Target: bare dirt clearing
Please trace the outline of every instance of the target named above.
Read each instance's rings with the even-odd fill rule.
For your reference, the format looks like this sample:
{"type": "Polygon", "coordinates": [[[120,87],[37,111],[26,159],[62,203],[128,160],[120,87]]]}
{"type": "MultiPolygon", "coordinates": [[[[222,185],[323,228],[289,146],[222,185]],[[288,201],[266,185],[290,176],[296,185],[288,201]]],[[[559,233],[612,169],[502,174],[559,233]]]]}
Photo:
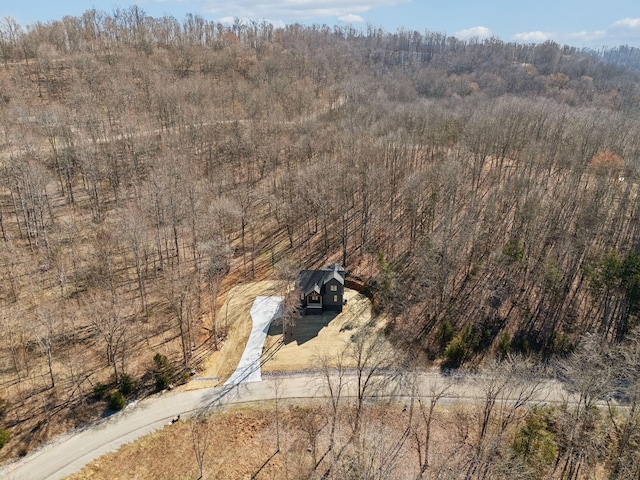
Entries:
{"type": "MultiPolygon", "coordinates": [[[[343,350],[351,337],[356,331],[372,322],[371,303],[367,297],[353,290],[345,289],[345,297],[348,301],[340,315],[326,313],[322,315],[304,316],[299,319],[293,332],[292,339],[281,346],[276,345],[282,340],[282,326],[275,324],[270,327],[263,352],[276,352],[262,365],[262,371],[268,373],[283,371],[311,370],[317,368],[319,356],[333,357],[343,350]]],[[[238,285],[229,291],[225,303],[221,305],[218,315],[218,326],[228,328],[227,339],[219,351],[215,352],[205,363],[205,367],[199,378],[187,385],[185,389],[200,388],[222,384],[234,371],[241,357],[251,330],[252,323],[249,312],[256,297],[262,295],[282,295],[287,291],[284,282],[270,281],[262,281],[238,285]]]]}
{"type": "MultiPolygon", "coordinates": [[[[353,290],[345,289],[345,296],[347,302],[341,314],[327,313],[320,315],[313,315],[303,316],[297,321],[291,340],[287,340],[262,367],[263,372],[311,370],[318,368],[318,359],[323,356],[330,359],[335,357],[343,350],[350,340],[351,336],[363,327],[370,326],[372,322],[371,303],[367,297],[353,290]]],[[[264,351],[269,351],[281,338],[281,327],[273,324],[266,339],[264,351]]]]}

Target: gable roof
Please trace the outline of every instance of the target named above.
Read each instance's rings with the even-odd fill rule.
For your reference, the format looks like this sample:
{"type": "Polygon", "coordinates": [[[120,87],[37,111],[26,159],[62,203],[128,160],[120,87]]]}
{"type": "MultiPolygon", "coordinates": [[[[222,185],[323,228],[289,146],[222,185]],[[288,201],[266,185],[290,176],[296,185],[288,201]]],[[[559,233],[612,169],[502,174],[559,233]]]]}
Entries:
{"type": "Polygon", "coordinates": [[[339,264],[334,264],[329,267],[318,270],[302,270],[299,275],[296,284],[305,296],[314,291],[319,294],[322,286],[333,279],[337,280],[340,284],[344,284],[344,270],[339,264]]]}

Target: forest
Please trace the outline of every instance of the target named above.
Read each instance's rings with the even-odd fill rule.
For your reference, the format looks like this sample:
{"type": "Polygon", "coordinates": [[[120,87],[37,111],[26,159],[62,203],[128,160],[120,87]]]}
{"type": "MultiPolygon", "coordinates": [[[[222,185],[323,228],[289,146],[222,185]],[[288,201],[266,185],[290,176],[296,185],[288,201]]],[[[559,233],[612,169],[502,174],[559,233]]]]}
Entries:
{"type": "MultiPolygon", "coordinates": [[[[226,291],[234,284],[274,277],[291,280],[298,270],[339,262],[372,293],[376,314],[389,318],[386,334],[398,347],[411,351],[417,364],[475,365],[495,354],[529,356],[543,363],[572,353],[584,333],[595,335],[602,344],[620,345],[640,322],[640,237],[638,183],[640,164],[640,75],[632,46],[597,53],[549,42],[538,44],[507,43],[498,39],[460,40],[440,33],[294,25],[279,28],[260,22],[221,24],[190,14],[184,19],[148,17],[138,6],[24,26],[7,17],[0,24],[0,422],[29,449],[66,426],[80,424],[93,416],[91,400],[98,389],[134,378],[148,383],[159,344],[175,377],[198,366],[198,360],[224,342],[225,330],[217,315],[226,291]]],[[[4,448],[1,458],[27,451],[4,448]]]]}

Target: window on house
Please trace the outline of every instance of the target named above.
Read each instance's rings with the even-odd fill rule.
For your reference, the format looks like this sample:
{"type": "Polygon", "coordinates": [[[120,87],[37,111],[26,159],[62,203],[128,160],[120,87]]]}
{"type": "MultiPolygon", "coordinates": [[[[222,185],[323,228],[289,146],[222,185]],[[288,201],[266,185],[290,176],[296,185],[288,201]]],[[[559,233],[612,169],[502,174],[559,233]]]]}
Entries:
{"type": "Polygon", "coordinates": [[[335,295],[333,297],[333,302],[336,303],[338,302],[338,297],[339,296],[335,295]]]}
{"type": "Polygon", "coordinates": [[[335,292],[338,290],[338,289],[337,285],[331,285],[330,287],[330,291],[335,292]]]}

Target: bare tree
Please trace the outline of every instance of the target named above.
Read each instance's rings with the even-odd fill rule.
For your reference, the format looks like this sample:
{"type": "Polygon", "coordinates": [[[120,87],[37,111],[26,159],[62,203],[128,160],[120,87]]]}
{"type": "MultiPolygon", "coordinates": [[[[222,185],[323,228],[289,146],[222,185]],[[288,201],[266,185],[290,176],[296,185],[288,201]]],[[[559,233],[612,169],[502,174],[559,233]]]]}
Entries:
{"type": "Polygon", "coordinates": [[[484,396],[478,432],[474,442],[471,460],[466,471],[465,478],[469,479],[476,478],[481,479],[490,477],[493,464],[499,450],[503,446],[508,427],[523,417],[526,413],[526,407],[534,406],[536,401],[541,401],[538,397],[542,382],[541,372],[532,362],[522,358],[510,356],[503,360],[494,360],[477,380],[478,385],[484,396]]]}
{"type": "Polygon", "coordinates": [[[183,361],[184,367],[189,367],[192,355],[193,347],[193,319],[198,317],[196,291],[195,283],[199,280],[194,278],[194,274],[181,264],[172,269],[164,280],[163,290],[172,312],[175,316],[180,338],[183,361]]]}
{"type": "Polygon", "coordinates": [[[410,435],[415,444],[419,469],[415,480],[423,479],[431,467],[431,444],[432,426],[435,416],[436,407],[442,398],[446,395],[455,379],[428,378],[429,387],[425,390],[419,373],[415,371],[411,373],[411,399],[408,413],[409,417],[408,425],[410,435]]]}
{"type": "Polygon", "coordinates": [[[382,392],[385,387],[389,386],[395,376],[392,368],[398,360],[380,332],[365,328],[354,335],[341,354],[334,359],[321,359],[323,367],[323,378],[329,393],[331,413],[328,448],[316,463],[316,470],[327,457],[323,478],[327,478],[334,473],[338,475],[342,464],[351,448],[361,452],[364,447],[363,425],[366,413],[366,401],[382,392]],[[355,405],[350,409],[350,432],[337,449],[337,435],[338,420],[341,416],[343,391],[349,386],[344,367],[349,364],[355,365],[354,370],[355,405]]]}
{"type": "Polygon", "coordinates": [[[579,473],[585,466],[594,465],[605,447],[605,439],[598,434],[599,416],[597,402],[607,399],[613,391],[612,382],[614,378],[611,357],[607,347],[601,343],[597,335],[587,334],[582,337],[578,346],[572,355],[558,362],[557,367],[559,377],[564,381],[571,396],[561,412],[558,458],[555,467],[562,479],[573,479],[578,478],[579,473]]]}
{"type": "Polygon", "coordinates": [[[54,350],[58,345],[63,334],[62,329],[62,324],[57,313],[52,310],[52,305],[44,305],[37,308],[37,319],[35,323],[37,325],[36,334],[36,338],[39,345],[46,358],[50,382],[50,388],[55,388],[56,384],[53,361],[54,350]]]}
{"type": "Polygon", "coordinates": [[[206,283],[209,296],[210,306],[211,328],[210,332],[215,348],[218,348],[219,327],[218,326],[218,291],[220,283],[229,270],[231,260],[233,254],[231,246],[226,242],[220,238],[216,238],[205,243],[201,248],[204,259],[204,264],[203,273],[206,283]]]}
{"type": "Polygon", "coordinates": [[[200,414],[191,419],[190,424],[190,433],[191,443],[197,463],[199,474],[198,480],[204,479],[204,469],[206,458],[209,452],[212,442],[211,427],[209,423],[209,419],[203,414],[200,414]]]}
{"type": "Polygon", "coordinates": [[[334,449],[336,445],[339,423],[347,382],[346,375],[345,358],[344,351],[334,358],[330,358],[326,356],[320,356],[318,360],[321,367],[322,383],[321,388],[326,389],[328,394],[329,410],[329,418],[328,445],[325,451],[317,460],[314,466],[314,470],[318,470],[322,463],[328,455],[333,455],[334,449]]]}
{"type": "Polygon", "coordinates": [[[625,341],[617,346],[613,354],[614,382],[615,396],[626,408],[614,408],[612,399],[607,398],[607,411],[616,436],[610,476],[611,479],[628,479],[637,477],[640,472],[640,457],[637,450],[634,446],[640,437],[640,331],[636,328],[630,333],[625,341]]]}
{"type": "Polygon", "coordinates": [[[107,364],[113,368],[114,380],[117,384],[119,378],[119,374],[124,372],[119,372],[117,362],[117,356],[122,353],[121,351],[124,347],[125,335],[127,331],[127,325],[118,305],[116,297],[104,298],[94,293],[85,304],[85,310],[97,334],[101,336],[106,346],[106,356],[107,364]]]}
{"type": "Polygon", "coordinates": [[[140,295],[141,311],[145,313],[147,306],[147,294],[145,284],[145,272],[147,268],[148,242],[148,232],[147,225],[141,211],[131,204],[128,209],[124,211],[121,217],[121,229],[127,245],[133,257],[133,262],[140,295]]]}
{"type": "Polygon", "coordinates": [[[346,349],[346,355],[355,365],[356,387],[356,396],[355,415],[352,426],[355,438],[359,435],[366,400],[375,396],[383,391],[398,374],[394,367],[401,365],[401,358],[390,346],[381,332],[366,328],[355,334],[346,349]]]}

